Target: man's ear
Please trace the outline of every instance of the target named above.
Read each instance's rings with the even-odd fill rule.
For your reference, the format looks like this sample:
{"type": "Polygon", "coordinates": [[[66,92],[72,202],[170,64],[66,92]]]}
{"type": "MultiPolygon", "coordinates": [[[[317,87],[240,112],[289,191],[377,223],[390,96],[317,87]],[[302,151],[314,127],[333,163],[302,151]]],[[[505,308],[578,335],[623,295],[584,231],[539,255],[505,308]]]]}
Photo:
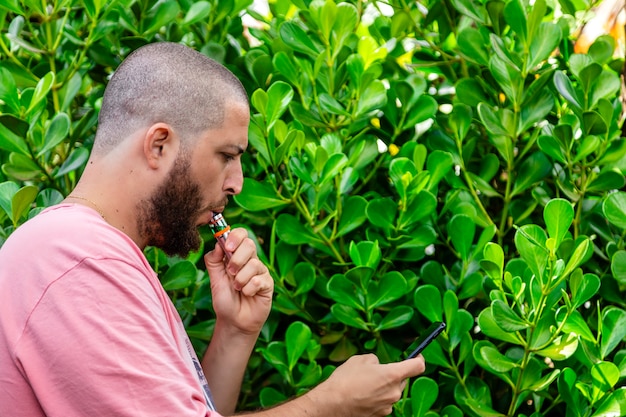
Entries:
{"type": "Polygon", "coordinates": [[[143,149],[146,160],[150,168],[156,169],[163,164],[163,162],[176,155],[178,147],[178,140],[170,125],[165,123],[156,123],[147,130],[143,142],[143,149]]]}

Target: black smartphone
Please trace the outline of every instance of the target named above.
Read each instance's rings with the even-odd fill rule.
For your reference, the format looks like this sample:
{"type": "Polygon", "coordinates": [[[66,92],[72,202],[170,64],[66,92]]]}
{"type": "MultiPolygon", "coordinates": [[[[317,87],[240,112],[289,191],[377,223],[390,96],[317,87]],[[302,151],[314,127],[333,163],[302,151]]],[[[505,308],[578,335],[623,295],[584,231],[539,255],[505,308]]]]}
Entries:
{"type": "Polygon", "coordinates": [[[408,348],[405,352],[405,359],[409,359],[413,358],[422,352],[446,327],[446,324],[442,322],[434,322],[431,326],[422,333],[408,348]]]}

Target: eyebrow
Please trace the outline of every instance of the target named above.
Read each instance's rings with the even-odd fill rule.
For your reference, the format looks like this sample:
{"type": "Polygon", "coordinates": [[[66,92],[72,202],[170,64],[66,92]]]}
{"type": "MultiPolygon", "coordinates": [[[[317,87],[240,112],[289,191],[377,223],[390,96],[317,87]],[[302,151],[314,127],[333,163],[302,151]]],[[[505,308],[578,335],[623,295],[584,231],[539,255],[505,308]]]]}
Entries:
{"type": "Polygon", "coordinates": [[[242,154],[246,151],[245,150],[242,146],[239,145],[229,144],[224,146],[224,149],[227,149],[226,148],[232,151],[237,154],[242,154]]]}

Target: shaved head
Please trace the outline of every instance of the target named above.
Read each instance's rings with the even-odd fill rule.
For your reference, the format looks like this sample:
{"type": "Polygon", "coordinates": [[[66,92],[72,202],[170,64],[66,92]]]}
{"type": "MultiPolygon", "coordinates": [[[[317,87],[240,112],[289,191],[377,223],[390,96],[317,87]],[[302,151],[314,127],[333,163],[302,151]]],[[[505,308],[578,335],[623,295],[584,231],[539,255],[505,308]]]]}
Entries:
{"type": "MultiPolygon", "coordinates": [[[[99,123],[93,150],[94,154],[106,154],[128,136],[138,130],[160,122],[169,124],[184,140],[188,141],[207,129],[220,128],[223,122],[226,104],[231,102],[248,104],[248,97],[239,80],[225,67],[202,54],[181,44],[163,42],[150,44],[133,51],[117,69],[106,88],[99,116],[99,123]]],[[[188,146],[189,142],[183,142],[183,146],[188,146]]]]}

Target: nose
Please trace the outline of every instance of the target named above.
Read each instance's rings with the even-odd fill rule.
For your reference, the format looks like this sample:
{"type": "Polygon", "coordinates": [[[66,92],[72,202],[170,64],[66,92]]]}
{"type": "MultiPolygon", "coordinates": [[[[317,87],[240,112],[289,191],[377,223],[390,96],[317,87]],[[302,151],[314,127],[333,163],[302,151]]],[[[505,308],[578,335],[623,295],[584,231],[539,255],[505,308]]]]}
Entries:
{"type": "Polygon", "coordinates": [[[243,183],[243,173],[241,163],[241,159],[237,157],[236,163],[232,163],[228,170],[224,183],[224,190],[227,194],[232,195],[238,194],[242,191],[243,183]]]}

